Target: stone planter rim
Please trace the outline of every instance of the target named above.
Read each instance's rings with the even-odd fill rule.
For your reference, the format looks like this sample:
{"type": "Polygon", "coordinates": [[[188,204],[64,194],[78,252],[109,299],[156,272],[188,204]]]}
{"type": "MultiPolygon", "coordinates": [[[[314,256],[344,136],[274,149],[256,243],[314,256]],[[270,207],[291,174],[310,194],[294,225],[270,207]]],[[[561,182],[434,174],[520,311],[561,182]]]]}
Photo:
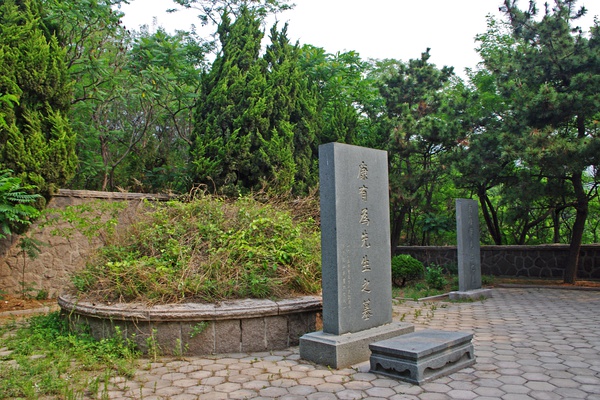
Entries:
{"type": "Polygon", "coordinates": [[[230,300],[217,303],[181,303],[161,305],[148,305],[141,303],[118,303],[110,304],[89,302],[80,300],[75,296],[64,294],[58,297],[58,303],[62,310],[68,313],[74,313],[84,316],[125,321],[130,320],[156,322],[166,321],[175,322],[242,319],[281,315],[300,312],[322,311],[322,298],[318,296],[304,296],[279,300],[259,299],[252,299],[230,300]]]}

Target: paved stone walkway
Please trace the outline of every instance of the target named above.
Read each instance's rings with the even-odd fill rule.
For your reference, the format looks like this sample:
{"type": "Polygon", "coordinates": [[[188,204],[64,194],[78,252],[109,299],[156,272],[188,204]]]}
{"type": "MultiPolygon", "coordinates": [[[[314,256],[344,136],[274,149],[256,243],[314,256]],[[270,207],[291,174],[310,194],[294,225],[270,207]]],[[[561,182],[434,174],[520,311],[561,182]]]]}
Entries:
{"type": "Polygon", "coordinates": [[[343,370],[328,369],[299,359],[298,348],[269,353],[234,354],[206,357],[190,357],[182,360],[162,359],[157,363],[141,359],[139,369],[131,380],[115,379],[108,395],[113,399],[170,399],[175,400],[218,399],[410,399],[434,400],[455,399],[497,399],[510,400],[533,399],[600,399],[600,292],[533,288],[521,289],[494,289],[493,298],[480,302],[469,303],[423,302],[407,301],[394,305],[394,319],[414,323],[417,330],[430,328],[474,333],[474,344],[477,363],[472,367],[419,386],[409,384],[368,373],[368,362],[343,370]]]}

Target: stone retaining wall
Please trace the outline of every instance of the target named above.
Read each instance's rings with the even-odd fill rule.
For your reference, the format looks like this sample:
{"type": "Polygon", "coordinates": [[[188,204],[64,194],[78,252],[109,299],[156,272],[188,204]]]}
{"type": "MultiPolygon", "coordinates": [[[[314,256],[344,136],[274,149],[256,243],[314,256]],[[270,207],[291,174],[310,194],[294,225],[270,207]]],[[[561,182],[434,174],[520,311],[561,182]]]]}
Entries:
{"type": "Polygon", "coordinates": [[[188,303],[150,306],[128,303],[110,304],[99,304],[80,301],[68,295],[62,295],[57,299],[63,314],[76,327],[79,323],[88,326],[91,334],[97,339],[113,337],[117,330],[123,335],[134,341],[140,351],[147,353],[158,351],[163,355],[176,355],[180,356],[279,350],[298,345],[300,336],[317,329],[317,319],[322,309],[321,297],[308,296],[276,301],[268,300],[249,300],[227,301],[216,304],[188,303]]]}
{"type": "MultiPolygon", "coordinates": [[[[102,244],[101,236],[89,239],[76,230],[68,237],[58,235],[51,233],[57,228],[68,228],[69,224],[64,222],[53,227],[41,227],[39,222],[35,222],[27,234],[42,243],[40,247],[41,252],[34,260],[24,256],[18,245],[20,236],[16,235],[0,240],[0,289],[7,294],[19,294],[23,287],[20,282],[36,290],[27,294],[35,295],[37,291],[42,290],[46,291],[50,297],[57,297],[69,283],[69,277],[71,273],[82,268],[85,264],[88,255],[92,249],[96,248],[102,244]]],[[[119,193],[73,190],[61,189],[48,203],[47,210],[58,209],[64,209],[69,206],[74,206],[96,201],[124,201],[128,203],[126,208],[119,215],[119,224],[116,228],[129,224],[134,217],[138,206],[143,199],[165,200],[170,197],[163,195],[155,195],[135,193],[119,193]]]]}
{"type": "MultiPolygon", "coordinates": [[[[569,245],[552,244],[554,245],[522,246],[481,246],[481,262],[482,274],[489,275],[540,278],[563,278],[564,271],[569,249],[569,245]]],[[[402,246],[397,248],[397,254],[409,254],[425,264],[434,264],[444,266],[457,266],[457,250],[455,246],[402,246]]],[[[581,245],[580,263],[577,275],[578,279],[589,279],[596,280],[600,279],[600,245],[581,245]]]]}
{"type": "MultiPolygon", "coordinates": [[[[20,236],[15,235],[0,241],[0,291],[11,294],[19,294],[22,288],[20,282],[37,289],[47,291],[50,297],[58,297],[69,283],[70,275],[83,267],[91,250],[103,244],[101,238],[97,237],[90,240],[79,232],[75,232],[68,238],[51,234],[54,228],[42,228],[37,223],[32,226],[29,235],[45,244],[41,248],[41,254],[35,259],[24,258],[18,246],[20,236]]],[[[490,275],[554,278],[562,278],[566,259],[568,254],[568,245],[545,245],[541,246],[481,246],[482,273],[490,275]]],[[[167,200],[170,196],[135,193],[120,193],[68,190],[62,189],[49,201],[48,208],[59,209],[100,200],[127,202],[127,207],[120,213],[118,229],[130,223],[135,217],[137,208],[143,199],[167,200]]],[[[412,246],[398,248],[399,252],[410,254],[427,264],[448,265],[457,264],[456,247],[412,246]]],[[[582,249],[578,279],[600,279],[600,245],[583,245],[582,249]]]]}

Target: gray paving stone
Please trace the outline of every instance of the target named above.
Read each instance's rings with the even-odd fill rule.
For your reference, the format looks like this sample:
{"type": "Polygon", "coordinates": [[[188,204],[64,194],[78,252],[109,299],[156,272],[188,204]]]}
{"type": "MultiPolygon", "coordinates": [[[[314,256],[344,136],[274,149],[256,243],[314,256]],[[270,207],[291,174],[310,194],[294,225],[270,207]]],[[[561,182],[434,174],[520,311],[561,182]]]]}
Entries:
{"type": "Polygon", "coordinates": [[[256,397],[256,392],[254,391],[243,389],[241,389],[236,391],[229,393],[228,397],[231,399],[251,399],[256,397]]]}
{"type": "Polygon", "coordinates": [[[470,400],[474,399],[478,397],[478,395],[472,391],[466,390],[451,390],[448,394],[452,399],[461,400],[470,400]]]}
{"type": "Polygon", "coordinates": [[[290,393],[288,391],[286,388],[271,387],[267,387],[259,391],[259,394],[264,397],[277,398],[279,398],[290,393]]]}
{"type": "MultiPolygon", "coordinates": [[[[184,360],[166,359],[155,362],[140,360],[140,367],[131,378],[114,380],[107,397],[117,399],[164,399],[169,398],[196,399],[334,399],[443,400],[447,399],[508,400],[534,399],[538,400],[573,399],[600,400],[600,313],[600,296],[598,292],[526,289],[495,289],[494,297],[483,302],[467,303],[440,303],[431,318],[417,318],[415,329],[472,330],[477,363],[472,367],[428,383],[421,387],[368,373],[368,367],[361,364],[340,370],[323,368],[300,359],[297,346],[278,352],[241,353],[202,357],[191,357],[184,360]]],[[[425,314],[431,305],[408,301],[394,306],[394,317],[413,316],[416,309],[425,314]]]]}
{"type": "Polygon", "coordinates": [[[533,391],[529,393],[531,397],[537,400],[557,400],[562,399],[562,396],[552,392],[543,391],[539,392],[537,391],[533,391]]]}
{"type": "Polygon", "coordinates": [[[582,399],[587,397],[587,393],[579,389],[575,388],[558,388],[554,390],[554,392],[566,398],[575,399],[582,399]]]}
{"type": "Polygon", "coordinates": [[[337,393],[336,394],[337,398],[346,400],[363,399],[365,398],[365,395],[363,391],[345,389],[337,393]]]}

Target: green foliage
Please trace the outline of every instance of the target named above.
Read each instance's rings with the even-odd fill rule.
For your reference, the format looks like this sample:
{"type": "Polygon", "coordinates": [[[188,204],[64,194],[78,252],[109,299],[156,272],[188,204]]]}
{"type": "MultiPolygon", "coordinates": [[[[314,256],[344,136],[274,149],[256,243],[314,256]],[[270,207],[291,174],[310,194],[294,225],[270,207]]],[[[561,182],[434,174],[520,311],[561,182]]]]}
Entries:
{"type": "Polygon", "coordinates": [[[0,172],[0,238],[4,238],[11,234],[15,229],[19,229],[31,224],[32,220],[38,217],[40,213],[36,208],[30,205],[36,202],[41,196],[37,194],[28,193],[36,187],[29,185],[22,185],[22,180],[18,177],[12,176],[12,170],[4,170],[0,172]]]}
{"type": "Polygon", "coordinates": [[[405,286],[406,282],[420,278],[424,272],[424,266],[420,261],[409,255],[405,254],[400,254],[392,257],[391,261],[392,277],[393,282],[402,287],[405,286]]]}
{"type": "Polygon", "coordinates": [[[95,239],[100,239],[104,244],[106,241],[106,237],[113,234],[118,223],[119,213],[123,211],[127,206],[127,202],[95,200],[94,202],[88,202],[77,205],[58,208],[46,209],[43,215],[43,219],[40,225],[43,227],[51,227],[51,234],[64,237],[68,239],[76,232],[80,233],[86,237],[90,243],[95,239]]]}
{"type": "MultiPolygon", "coordinates": [[[[21,287],[21,297],[24,298],[30,297],[30,292],[36,292],[37,290],[34,285],[26,282],[25,279],[26,262],[27,258],[32,259],[36,259],[41,252],[41,246],[47,244],[29,236],[23,236],[19,238],[18,246],[23,257],[23,262],[21,270],[21,280],[19,283],[21,287]]],[[[36,298],[45,291],[40,290],[36,296],[36,298]]],[[[47,298],[47,291],[45,295],[47,298]]]]}
{"type": "Polygon", "coordinates": [[[429,62],[429,49],[418,58],[390,66],[384,64],[380,73],[379,92],[385,103],[384,109],[385,113],[380,126],[380,145],[389,153],[390,194],[391,242],[394,249],[402,239],[407,244],[424,244],[429,242],[429,237],[446,228],[446,224],[443,218],[436,216],[447,211],[446,199],[434,197],[434,193],[439,192],[448,182],[450,169],[448,168],[450,151],[463,133],[463,127],[459,115],[463,109],[462,98],[454,93],[454,74],[452,68],[446,67],[439,69],[429,62]]]}
{"type": "MultiPolygon", "coordinates": [[[[530,2],[528,10],[519,10],[515,1],[505,0],[504,9],[507,22],[503,25],[490,18],[487,32],[478,38],[485,67],[493,78],[486,86],[486,99],[492,99],[492,104],[501,105],[499,117],[496,108],[488,110],[489,118],[501,122],[503,148],[501,153],[504,160],[498,172],[505,177],[508,171],[516,183],[521,182],[506,203],[517,204],[515,211],[507,214],[507,222],[518,226],[515,238],[523,243],[534,229],[547,223],[547,230],[554,231],[555,242],[559,240],[559,212],[572,207],[574,215],[568,228],[571,247],[565,274],[565,281],[572,284],[576,277],[579,249],[583,239],[589,212],[589,202],[597,196],[598,174],[594,171],[599,162],[600,141],[596,134],[597,117],[600,112],[599,92],[592,89],[600,80],[600,27],[597,20],[586,35],[581,28],[574,26],[586,10],[576,7],[577,0],[555,0],[553,6],[546,6],[541,19],[535,2],[530,2]]],[[[487,225],[495,227],[493,234],[496,243],[503,238],[497,227],[498,216],[489,206],[490,212],[485,214],[487,225]]],[[[490,204],[489,187],[481,186],[479,195],[484,204],[490,204]]],[[[501,181],[492,186],[510,183],[501,181]]]]}
{"type": "MultiPolygon", "coordinates": [[[[172,0],[176,3],[187,9],[196,9],[202,12],[197,16],[203,25],[210,24],[219,24],[219,19],[224,13],[228,13],[237,17],[246,10],[250,10],[262,20],[266,17],[293,8],[295,4],[290,4],[288,0],[255,0],[251,1],[243,0],[172,0]]],[[[171,9],[172,13],[177,10],[171,9]]]]}
{"type": "MultiPolygon", "coordinates": [[[[9,334],[0,335],[0,347],[11,350],[10,355],[3,356],[0,365],[0,391],[6,398],[24,398],[31,399],[52,397],[61,398],[78,398],[91,395],[95,397],[105,393],[99,393],[100,384],[116,376],[130,376],[133,371],[133,361],[138,357],[132,343],[123,339],[118,331],[113,338],[96,341],[88,333],[71,331],[65,319],[61,318],[59,311],[46,315],[32,318],[24,325],[9,334]]],[[[8,327],[0,327],[1,334],[8,327]]]]}
{"type": "Polygon", "coordinates": [[[495,278],[493,275],[482,275],[482,285],[485,286],[489,286],[494,284],[495,278]]]}
{"type": "Polygon", "coordinates": [[[218,301],[223,299],[253,297],[257,298],[282,297],[305,293],[317,293],[320,289],[319,233],[313,221],[296,221],[287,206],[263,204],[251,198],[242,197],[233,202],[209,196],[204,196],[188,202],[146,203],[144,212],[136,223],[125,234],[113,236],[104,248],[95,256],[84,270],[74,275],[73,282],[81,295],[98,296],[105,300],[164,302],[177,302],[188,300],[218,301]]]}
{"type": "Polygon", "coordinates": [[[37,186],[37,190],[46,197],[68,181],[73,175],[77,161],[75,153],[75,138],[66,115],[69,109],[71,98],[71,88],[64,59],[65,55],[51,29],[44,21],[43,8],[38,0],[9,0],[0,2],[0,93],[12,95],[0,102],[0,115],[2,119],[0,126],[0,169],[11,169],[25,184],[37,186]]]}
{"type": "Polygon", "coordinates": [[[443,273],[443,269],[439,266],[431,265],[426,268],[425,273],[425,281],[430,289],[442,290],[448,283],[443,273]]]}

